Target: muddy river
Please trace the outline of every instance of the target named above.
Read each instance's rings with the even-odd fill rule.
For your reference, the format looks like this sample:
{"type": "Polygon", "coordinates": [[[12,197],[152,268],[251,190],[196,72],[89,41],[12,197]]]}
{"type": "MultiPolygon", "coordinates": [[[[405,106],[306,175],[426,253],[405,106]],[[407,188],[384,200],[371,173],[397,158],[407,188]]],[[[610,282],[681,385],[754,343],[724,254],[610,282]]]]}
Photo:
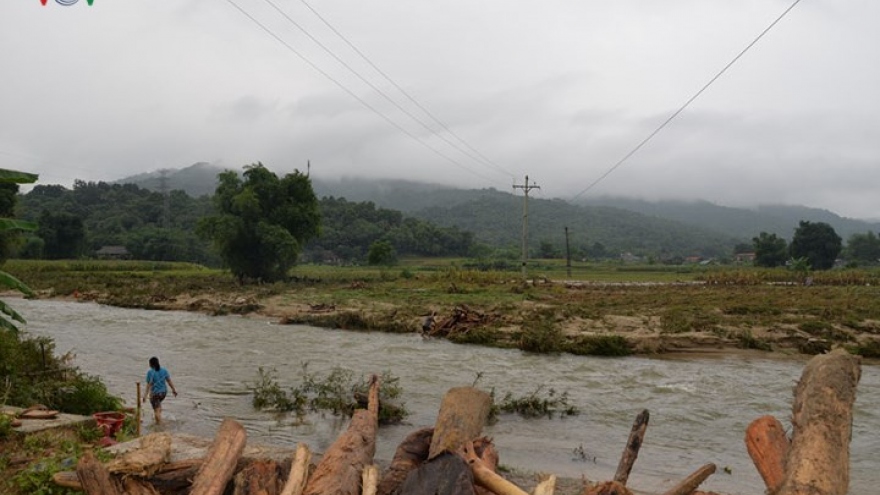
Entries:
{"type": "MultiPolygon", "coordinates": [[[[260,318],[212,317],[196,313],[129,310],[76,302],[12,300],[13,306],[27,317],[29,334],[53,336],[59,352],[75,352],[75,364],[88,373],[100,376],[112,391],[134,405],[137,380],[143,380],[149,356],[157,355],[170,372],[181,396],[165,400],[166,430],[213,436],[223,417],[233,417],[245,424],[251,441],[292,446],[303,440],[319,452],[327,447],[346,423],[330,417],[312,416],[300,423],[295,417],[254,411],[250,391],[260,366],[276,370],[279,381],[284,387],[298,384],[304,362],[312,372],[325,372],[337,366],[354,370],[358,375],[389,371],[400,378],[405,406],[411,413],[405,425],[381,428],[377,458],[390,459],[399,441],[414,428],[433,424],[443,392],[454,386],[471,385],[480,374],[479,387],[494,388],[499,397],[510,390],[518,396],[542,388],[567,392],[582,414],[561,419],[525,419],[505,414],[485,432],[494,438],[503,465],[512,469],[551,472],[561,476],[602,480],[611,479],[636,414],[645,407],[651,411],[651,424],[628,485],[639,491],[660,493],[704,463],[713,462],[720,469],[702,488],[733,495],[763,493],[763,485],[744,449],[743,432],[748,423],[762,414],[773,414],[789,427],[792,392],[806,359],[756,354],[677,358],[597,358],[566,355],[550,356],[424,340],[420,336],[326,330],[307,326],[281,326],[260,318]]],[[[851,494],[875,493],[880,477],[880,367],[864,364],[856,405],[852,445],[851,494]]],[[[155,428],[146,419],[145,431],[155,428]]]]}

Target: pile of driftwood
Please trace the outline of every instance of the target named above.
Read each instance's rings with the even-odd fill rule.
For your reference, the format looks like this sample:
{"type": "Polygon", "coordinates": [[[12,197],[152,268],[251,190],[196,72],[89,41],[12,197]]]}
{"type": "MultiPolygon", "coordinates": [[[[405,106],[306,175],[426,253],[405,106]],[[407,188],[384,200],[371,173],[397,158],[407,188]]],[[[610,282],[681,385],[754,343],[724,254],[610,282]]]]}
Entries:
{"type": "MultiPolygon", "coordinates": [[[[204,459],[170,463],[171,439],[167,434],[155,434],[142,438],[142,448],[120,456],[105,465],[87,452],[77,466],[76,473],[58,473],[57,483],[78,488],[91,495],[141,494],[246,495],[489,495],[527,495],[526,491],[497,473],[498,455],[490,439],[481,435],[492,403],[489,394],[471,387],[452,388],[443,398],[435,427],[417,430],[404,439],[382,476],[374,462],[378,418],[379,382],[373,377],[366,409],[356,411],[347,430],[330,446],[316,466],[311,464],[309,447],[300,443],[290,463],[267,460],[241,461],[247,438],[241,425],[230,419],[225,420],[204,459]]],[[[793,412],[793,435],[789,440],[777,419],[762,416],[748,427],[745,444],[771,495],[846,495],[848,490],[849,448],[855,392],[860,376],[859,358],[837,352],[813,358],[807,365],[796,390],[793,412]]],[[[580,495],[632,495],[626,484],[642,444],[650,415],[645,409],[636,418],[616,472],[612,481],[591,485],[583,481],[580,495]]],[[[667,495],[713,495],[696,489],[716,470],[715,464],[707,464],[662,494],[667,495]]],[[[532,490],[534,495],[553,495],[557,479],[549,474],[532,490]]]]}
{"type": "MultiPolygon", "coordinates": [[[[460,305],[455,308],[452,314],[448,317],[435,322],[428,328],[423,328],[428,336],[449,338],[461,334],[465,334],[474,328],[483,328],[489,325],[495,317],[473,310],[465,305],[460,305]]],[[[433,315],[430,317],[433,323],[433,315]]]]}

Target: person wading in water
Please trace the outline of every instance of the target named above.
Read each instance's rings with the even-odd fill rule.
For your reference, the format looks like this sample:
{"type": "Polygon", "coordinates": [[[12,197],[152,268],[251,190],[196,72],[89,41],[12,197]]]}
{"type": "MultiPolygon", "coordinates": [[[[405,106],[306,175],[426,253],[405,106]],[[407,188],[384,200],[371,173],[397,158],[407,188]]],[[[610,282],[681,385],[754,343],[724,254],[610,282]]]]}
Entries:
{"type": "Polygon", "coordinates": [[[146,378],[147,387],[145,396],[143,399],[144,403],[149,397],[154,413],[154,419],[157,424],[161,423],[161,405],[166,396],[167,392],[166,382],[171,388],[172,392],[175,398],[178,394],[167,369],[161,367],[157,357],[151,357],[149,361],[150,368],[147,373],[146,378]]]}

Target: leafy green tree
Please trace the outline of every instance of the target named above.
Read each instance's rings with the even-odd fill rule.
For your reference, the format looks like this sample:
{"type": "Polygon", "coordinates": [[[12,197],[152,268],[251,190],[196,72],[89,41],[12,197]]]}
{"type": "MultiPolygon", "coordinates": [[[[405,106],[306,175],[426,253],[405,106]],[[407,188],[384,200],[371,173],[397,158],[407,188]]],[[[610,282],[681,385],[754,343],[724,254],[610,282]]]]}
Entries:
{"type": "Polygon", "coordinates": [[[83,253],[85,242],[85,229],[81,218],[75,215],[64,212],[54,213],[44,210],[39,219],[38,223],[37,236],[43,240],[43,256],[49,259],[74,259],[80,257],[83,253]]]}
{"type": "Polygon", "coordinates": [[[822,222],[801,221],[793,236],[790,248],[791,257],[796,258],[806,257],[813,269],[822,270],[831,268],[842,249],[842,239],[829,224],[822,222]]]}
{"type": "Polygon", "coordinates": [[[371,265],[384,265],[389,266],[397,263],[397,254],[392,244],[387,241],[377,241],[370,246],[368,254],[368,263],[371,265]]]}
{"type": "Polygon", "coordinates": [[[753,238],[753,244],[755,255],[754,265],[764,267],[772,267],[783,266],[789,258],[788,253],[788,247],[785,240],[776,236],[776,234],[769,234],[766,232],[761,232],[758,237],[753,238]]]}
{"type": "Polygon", "coordinates": [[[849,260],[873,264],[880,262],[880,238],[870,231],[864,234],[854,234],[848,239],[846,250],[846,255],[849,260]]]}
{"type": "Polygon", "coordinates": [[[552,242],[545,240],[541,240],[539,246],[538,255],[540,258],[547,259],[559,258],[561,255],[559,251],[556,247],[552,242]]]}
{"type": "Polygon", "coordinates": [[[266,281],[275,281],[285,279],[288,272],[295,264],[303,245],[309,240],[319,234],[320,222],[318,203],[309,177],[297,171],[280,178],[260,163],[244,167],[243,179],[235,171],[227,171],[219,174],[219,182],[214,199],[219,214],[202,219],[199,223],[199,234],[211,240],[226,265],[241,282],[247,279],[266,281]]]}

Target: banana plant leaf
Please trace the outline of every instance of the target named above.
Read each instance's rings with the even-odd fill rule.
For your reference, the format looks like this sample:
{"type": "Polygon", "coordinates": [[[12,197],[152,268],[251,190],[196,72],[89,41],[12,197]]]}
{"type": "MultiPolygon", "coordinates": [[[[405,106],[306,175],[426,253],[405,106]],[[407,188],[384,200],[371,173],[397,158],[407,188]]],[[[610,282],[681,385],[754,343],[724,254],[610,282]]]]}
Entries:
{"type": "Polygon", "coordinates": [[[25,184],[29,183],[33,183],[37,181],[39,176],[35,174],[5,169],[0,169],[0,182],[25,184]]]}
{"type": "Polygon", "coordinates": [[[0,231],[20,230],[23,231],[35,231],[37,228],[37,224],[33,222],[26,221],[9,218],[0,218],[0,231]]]}
{"type": "MultiPolygon", "coordinates": [[[[10,318],[21,323],[26,324],[26,320],[21,315],[8,305],[4,301],[0,300],[0,313],[7,315],[10,318]]],[[[8,319],[0,317],[0,329],[9,330],[15,333],[18,333],[18,328],[8,319]]]]}
{"type": "Polygon", "coordinates": [[[8,273],[0,271],[0,287],[3,287],[7,289],[17,290],[22,293],[29,296],[33,296],[34,294],[32,290],[26,285],[15,277],[8,273]]]}

